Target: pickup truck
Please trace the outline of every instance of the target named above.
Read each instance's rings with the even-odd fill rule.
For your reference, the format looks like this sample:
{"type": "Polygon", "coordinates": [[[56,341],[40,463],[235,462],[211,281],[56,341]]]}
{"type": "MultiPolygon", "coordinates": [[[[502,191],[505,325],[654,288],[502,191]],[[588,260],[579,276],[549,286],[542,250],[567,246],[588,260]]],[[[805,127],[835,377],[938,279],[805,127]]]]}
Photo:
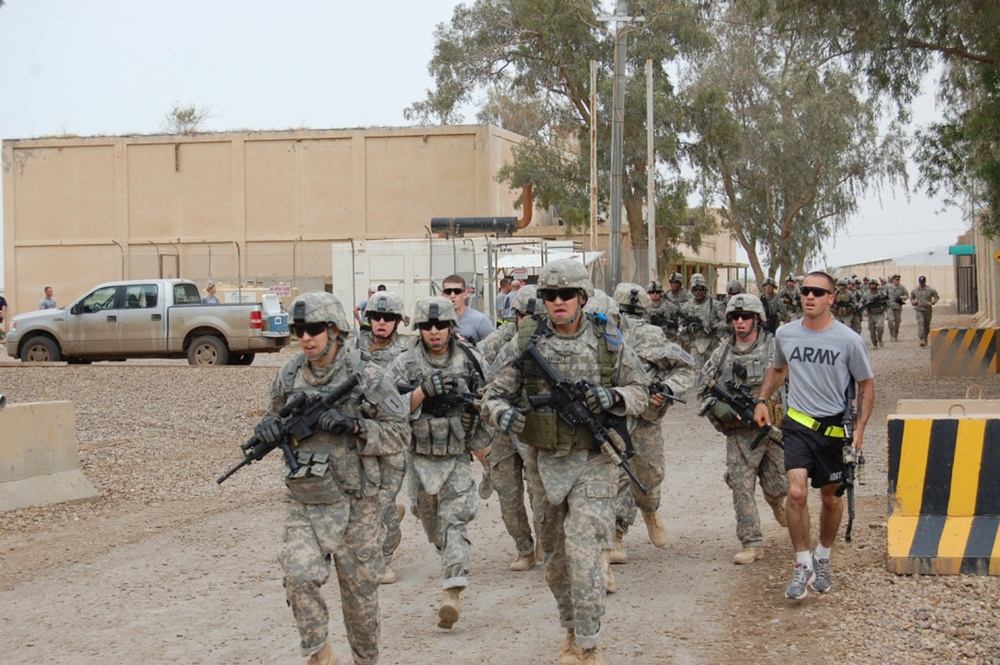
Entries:
{"type": "Polygon", "coordinates": [[[265,311],[261,303],[202,305],[198,286],[194,282],[178,279],[152,279],[102,283],[65,308],[42,310],[22,314],[13,318],[6,341],[7,354],[27,362],[58,361],[63,359],[71,363],[87,363],[97,360],[124,360],[130,358],[187,358],[190,365],[250,365],[257,353],[277,353],[291,342],[286,313],[265,311]]]}

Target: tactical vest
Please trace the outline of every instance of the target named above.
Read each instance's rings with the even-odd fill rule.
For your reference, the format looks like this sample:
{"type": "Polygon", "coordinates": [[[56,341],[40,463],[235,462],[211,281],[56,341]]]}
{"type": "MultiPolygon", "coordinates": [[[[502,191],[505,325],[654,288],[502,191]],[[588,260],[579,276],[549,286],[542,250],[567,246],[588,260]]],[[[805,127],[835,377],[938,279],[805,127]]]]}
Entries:
{"type": "Polygon", "coordinates": [[[852,315],[855,310],[855,303],[854,296],[848,291],[837,291],[833,305],[833,311],[836,316],[845,316],[852,315]]]}
{"type": "MultiPolygon", "coordinates": [[[[462,424],[463,407],[458,406],[443,415],[437,417],[426,410],[422,411],[420,417],[411,421],[411,450],[417,454],[438,457],[445,457],[465,454],[469,447],[469,440],[474,430],[467,432],[462,424]]],[[[469,348],[456,340],[453,345],[451,358],[447,367],[434,368],[455,379],[455,390],[472,393],[473,387],[467,378],[472,371],[482,378],[482,370],[475,356],[469,348]]],[[[426,361],[420,360],[421,348],[418,343],[408,351],[407,364],[411,366],[423,362],[422,368],[426,370],[426,361]]],[[[411,379],[416,372],[408,369],[407,372],[411,379]]]]}

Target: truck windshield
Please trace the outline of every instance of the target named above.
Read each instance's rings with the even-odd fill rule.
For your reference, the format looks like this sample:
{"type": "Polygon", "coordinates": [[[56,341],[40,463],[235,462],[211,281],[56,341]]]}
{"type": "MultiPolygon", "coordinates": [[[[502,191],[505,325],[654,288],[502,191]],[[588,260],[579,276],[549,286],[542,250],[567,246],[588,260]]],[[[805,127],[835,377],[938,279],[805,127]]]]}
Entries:
{"type": "Polygon", "coordinates": [[[193,284],[176,284],[174,287],[174,304],[201,304],[201,298],[197,286],[193,284]]]}

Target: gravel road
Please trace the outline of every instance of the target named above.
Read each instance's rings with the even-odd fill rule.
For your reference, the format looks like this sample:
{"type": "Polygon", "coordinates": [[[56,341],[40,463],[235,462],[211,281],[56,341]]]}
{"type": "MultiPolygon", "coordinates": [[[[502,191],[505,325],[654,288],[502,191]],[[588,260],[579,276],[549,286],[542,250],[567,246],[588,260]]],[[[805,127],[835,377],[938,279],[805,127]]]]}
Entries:
{"type": "MultiPolygon", "coordinates": [[[[219,488],[213,479],[239,459],[239,448],[262,413],[268,385],[286,353],[259,357],[251,367],[193,368],[179,361],[99,363],[89,366],[34,367],[0,363],[0,389],[11,403],[60,400],[74,401],[81,466],[101,494],[96,501],[6,512],[0,521],[0,656],[3,662],[299,663],[297,639],[275,559],[281,516],[278,456],[245,468],[219,488]]],[[[673,407],[667,417],[668,489],[662,511],[670,539],[664,550],[649,546],[641,521],[626,538],[629,563],[615,568],[619,591],[608,598],[603,641],[611,663],[1000,663],[1000,579],[983,577],[907,577],[886,573],[886,418],[900,398],[962,398],[971,384],[981,385],[983,398],[1000,399],[1000,378],[933,378],[929,371],[929,350],[917,347],[912,311],[906,308],[902,341],[871,352],[876,371],[876,411],[868,430],[864,484],[859,486],[854,542],[834,547],[834,591],[793,603],[781,597],[793,562],[787,532],[765,517],[765,559],[747,567],[732,565],[738,547],[730,494],[723,481],[723,439],[694,413],[693,405],[673,407]]],[[[451,632],[435,628],[441,575],[439,562],[416,520],[408,514],[396,569],[401,581],[382,588],[382,663],[554,663],[562,636],[541,566],[520,574],[507,570],[514,548],[503,527],[495,495],[481,504],[470,531],[473,547],[471,586],[462,596],[462,618],[451,632]]],[[[339,618],[334,611],[330,633],[340,658],[349,655],[339,618]]],[[[935,325],[966,325],[969,318],[938,310],[935,325]]],[[[335,581],[325,588],[336,609],[335,581]]],[[[762,517],[771,514],[761,499],[762,517]]]]}

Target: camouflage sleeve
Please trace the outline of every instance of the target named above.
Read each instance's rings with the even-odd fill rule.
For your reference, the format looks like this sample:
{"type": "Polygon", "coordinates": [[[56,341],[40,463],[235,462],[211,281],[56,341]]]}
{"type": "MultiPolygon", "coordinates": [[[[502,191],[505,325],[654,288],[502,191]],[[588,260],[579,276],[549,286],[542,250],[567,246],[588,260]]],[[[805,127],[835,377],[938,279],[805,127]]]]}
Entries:
{"type": "Polygon", "coordinates": [[[696,393],[698,396],[698,411],[704,408],[714,399],[707,392],[707,385],[709,381],[717,378],[722,355],[725,351],[727,345],[723,344],[716,348],[698,373],[696,383],[696,393]]]}
{"type": "Polygon", "coordinates": [[[388,455],[405,451],[409,443],[410,431],[408,420],[408,401],[399,394],[391,375],[373,363],[367,363],[362,375],[363,397],[360,410],[362,415],[365,444],[361,452],[362,455],[371,456],[388,455]]]}
{"type": "Polygon", "coordinates": [[[511,362],[498,370],[492,377],[486,387],[481,403],[481,415],[483,420],[491,426],[496,427],[500,415],[512,406],[511,399],[520,392],[521,384],[520,372],[511,362]]]}
{"type": "Polygon", "coordinates": [[[291,370],[291,365],[297,362],[297,358],[293,358],[284,363],[277,373],[271,384],[269,395],[269,404],[265,411],[265,415],[277,417],[280,410],[287,403],[287,395],[282,377],[291,370]]]}
{"type": "Polygon", "coordinates": [[[623,344],[618,353],[618,363],[612,374],[612,381],[616,391],[622,397],[622,403],[611,409],[611,413],[618,415],[638,416],[647,409],[649,402],[649,377],[642,368],[642,362],[631,347],[627,344],[623,344]]]}

